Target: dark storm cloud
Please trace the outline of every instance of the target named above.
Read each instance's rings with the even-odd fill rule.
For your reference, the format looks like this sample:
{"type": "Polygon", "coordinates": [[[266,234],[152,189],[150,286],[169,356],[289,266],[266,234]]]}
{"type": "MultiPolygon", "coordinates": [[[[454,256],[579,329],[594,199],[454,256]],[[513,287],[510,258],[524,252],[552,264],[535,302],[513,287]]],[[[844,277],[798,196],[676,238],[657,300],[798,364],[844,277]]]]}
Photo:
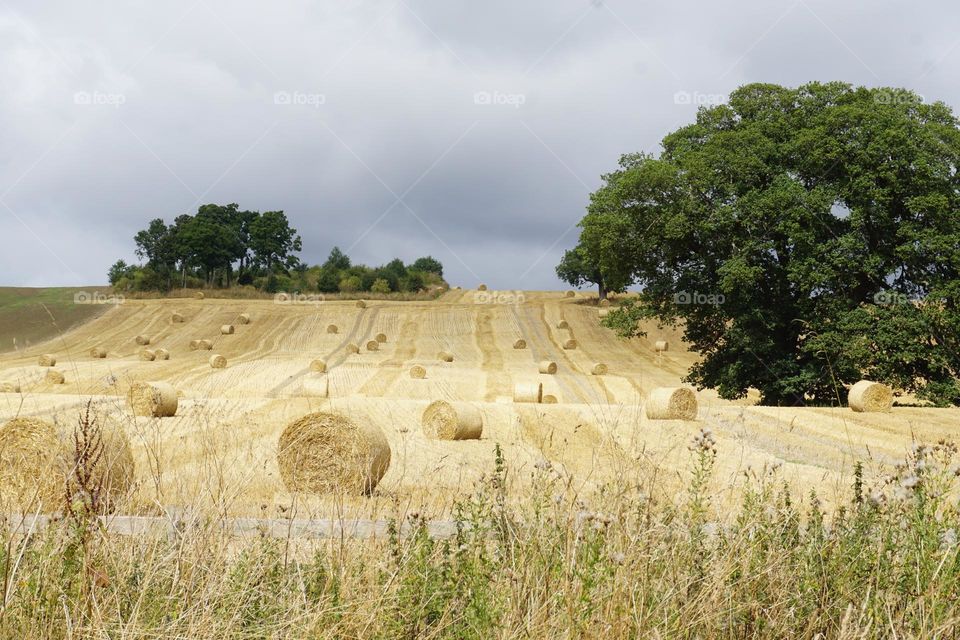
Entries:
{"type": "Polygon", "coordinates": [[[913,7],[898,2],[654,3],[567,0],[467,2],[387,1],[244,3],[202,0],[165,3],[9,3],[0,7],[0,218],[4,234],[0,265],[6,284],[37,285],[102,283],[107,267],[119,257],[133,259],[132,236],[148,219],[192,212],[200,202],[237,202],[247,209],[285,209],[303,235],[307,262],[320,262],[335,243],[365,263],[430,254],[442,260],[452,281],[469,286],[479,279],[496,288],[559,287],[552,270],[563,250],[573,244],[588,196],[623,152],[656,151],[662,135],[694,118],[697,105],[717,101],[745,81],[789,83],[841,79],[857,84],[910,86],[928,98],[955,104],[960,45],[955,26],[960,10],[946,2],[913,7]]]}

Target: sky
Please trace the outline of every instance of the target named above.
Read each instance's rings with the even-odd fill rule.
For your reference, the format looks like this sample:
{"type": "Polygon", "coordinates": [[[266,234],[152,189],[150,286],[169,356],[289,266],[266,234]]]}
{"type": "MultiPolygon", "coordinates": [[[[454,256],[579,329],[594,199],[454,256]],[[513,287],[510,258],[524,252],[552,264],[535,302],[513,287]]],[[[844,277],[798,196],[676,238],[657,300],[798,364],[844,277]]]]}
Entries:
{"type": "Polygon", "coordinates": [[[430,255],[442,261],[448,281],[468,288],[482,282],[495,289],[553,289],[563,287],[553,271],[564,250],[574,245],[589,196],[625,152],[658,152],[664,135],[694,120],[698,105],[715,103],[746,82],[773,82],[793,87],[810,81],[840,80],[864,86],[902,86],[956,108],[960,102],[960,3],[875,0],[667,2],[619,0],[340,0],[336,1],[110,0],[86,3],[64,0],[0,0],[0,286],[78,286],[105,283],[108,266],[121,258],[136,264],[132,236],[152,218],[171,220],[206,203],[238,203],[244,210],[284,210],[303,238],[303,261],[321,263],[335,244],[366,265],[430,255]]]}

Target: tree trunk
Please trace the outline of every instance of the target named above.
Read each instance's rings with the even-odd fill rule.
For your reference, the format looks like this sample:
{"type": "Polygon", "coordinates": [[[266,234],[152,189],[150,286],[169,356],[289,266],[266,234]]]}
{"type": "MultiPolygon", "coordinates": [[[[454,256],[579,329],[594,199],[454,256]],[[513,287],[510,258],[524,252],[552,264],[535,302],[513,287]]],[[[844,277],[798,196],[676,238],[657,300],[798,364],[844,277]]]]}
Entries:
{"type": "Polygon", "coordinates": [[[603,300],[607,298],[607,290],[602,280],[598,283],[599,300],[603,300]]]}

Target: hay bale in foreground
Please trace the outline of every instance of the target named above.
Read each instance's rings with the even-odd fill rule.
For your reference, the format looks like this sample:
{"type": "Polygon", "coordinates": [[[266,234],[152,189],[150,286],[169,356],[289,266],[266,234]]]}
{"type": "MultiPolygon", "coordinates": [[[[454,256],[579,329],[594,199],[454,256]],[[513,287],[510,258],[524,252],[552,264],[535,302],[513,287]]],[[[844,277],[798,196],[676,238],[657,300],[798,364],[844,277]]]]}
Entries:
{"type": "Polygon", "coordinates": [[[163,348],[155,349],[156,360],[170,360],[170,354],[168,350],[163,348]]]}
{"type": "Polygon", "coordinates": [[[65,383],[65,378],[63,374],[59,371],[51,369],[46,372],[44,379],[45,383],[59,385],[65,383]]]}
{"type": "Polygon", "coordinates": [[[200,340],[194,339],[195,340],[191,340],[189,344],[189,348],[194,351],[199,349],[200,340]]]}
{"type": "Polygon", "coordinates": [[[143,361],[154,361],[156,358],[156,352],[152,350],[148,349],[142,349],[139,353],[139,359],[143,361]]]}
{"type": "Polygon", "coordinates": [[[355,354],[359,353],[361,348],[356,344],[351,342],[346,345],[345,349],[348,353],[355,354]]]}
{"type": "Polygon", "coordinates": [[[852,386],[848,395],[848,405],[854,412],[887,412],[892,409],[893,395],[891,388],[883,384],[867,380],[861,380],[852,386]]]}
{"type": "Polygon", "coordinates": [[[96,359],[101,359],[106,358],[107,353],[106,350],[100,347],[93,347],[90,351],[90,357],[96,359]]]}
{"type": "Polygon", "coordinates": [[[538,362],[538,367],[539,373],[551,375],[556,374],[557,370],[557,363],[553,361],[547,360],[538,362]]]}
{"type": "Polygon", "coordinates": [[[653,420],[679,419],[686,420],[696,419],[698,410],[698,403],[694,390],[688,387],[660,387],[652,390],[644,407],[647,418],[653,420]]]}
{"type": "Polygon", "coordinates": [[[604,298],[598,302],[598,306],[603,307],[608,307],[612,304],[611,303],[608,299],[604,298]]]}
{"type": "Polygon", "coordinates": [[[542,397],[542,404],[558,404],[558,399],[555,395],[551,394],[547,394],[542,397]]]}
{"type": "Polygon", "coordinates": [[[48,367],[52,367],[56,365],[57,360],[55,356],[51,354],[44,354],[38,357],[38,362],[39,366],[48,367]]]}
{"type": "Polygon", "coordinates": [[[577,349],[578,345],[577,341],[573,338],[566,340],[563,344],[563,349],[568,350],[573,350],[577,349]]]}
{"type": "Polygon", "coordinates": [[[361,299],[356,301],[356,307],[362,309],[367,307],[367,303],[365,300],[361,299]]]}
{"type": "Polygon", "coordinates": [[[521,382],[515,384],[514,389],[513,399],[515,403],[541,403],[543,396],[543,388],[542,383],[536,382],[521,382]]]}
{"type": "Polygon", "coordinates": [[[251,320],[250,314],[246,313],[241,313],[237,318],[237,323],[239,324],[246,325],[250,324],[251,320]]]}
{"type": "Polygon", "coordinates": [[[288,424],[279,438],[277,460],[281,478],[288,491],[320,494],[329,493],[370,494],[390,467],[391,452],[387,439],[378,427],[366,422],[354,421],[340,413],[318,412],[306,415],[288,424]]]}
{"type": "Polygon", "coordinates": [[[233,335],[235,331],[234,325],[230,324],[225,324],[220,326],[220,333],[223,335],[233,335]]]}
{"type": "Polygon", "coordinates": [[[382,344],[387,342],[387,338],[386,334],[382,333],[378,333],[375,337],[376,341],[382,344]]]}
{"type": "Polygon", "coordinates": [[[339,330],[338,326],[335,324],[329,324],[326,329],[326,333],[329,334],[337,334],[339,330]]]}
{"type": "Polygon", "coordinates": [[[442,351],[438,353],[437,359],[444,362],[453,362],[454,358],[453,354],[446,351],[442,351]]]}
{"type": "Polygon", "coordinates": [[[608,372],[608,366],[604,363],[595,363],[591,369],[591,375],[606,375],[608,372]]]}
{"type": "Polygon", "coordinates": [[[479,284],[477,288],[478,291],[487,291],[488,289],[487,285],[485,284],[479,284]]]}
{"type": "Polygon", "coordinates": [[[327,370],[327,363],[322,359],[317,358],[310,362],[310,370],[316,372],[321,373],[325,373],[327,370]]]}
{"type": "Polygon", "coordinates": [[[227,359],[223,356],[218,354],[210,355],[209,363],[212,368],[219,369],[225,368],[227,365],[227,359]]]}
{"type": "Polygon", "coordinates": [[[127,395],[127,401],[134,415],[145,417],[171,417],[175,415],[178,408],[178,395],[176,389],[170,384],[166,382],[136,382],[131,385],[127,395]]]}
{"type": "Polygon", "coordinates": [[[456,440],[479,439],[482,433],[483,425],[482,413],[475,405],[464,402],[450,402],[439,400],[431,403],[422,414],[421,423],[424,435],[429,438],[443,440],[456,440]]]}
{"type": "Polygon", "coordinates": [[[523,339],[516,339],[513,344],[513,349],[520,350],[527,348],[527,342],[523,339]]]}
{"type": "Polygon", "coordinates": [[[665,340],[659,340],[655,342],[655,351],[660,352],[664,352],[668,351],[669,347],[669,342],[665,340]]]}
{"type": "Polygon", "coordinates": [[[367,350],[373,352],[379,350],[380,342],[376,340],[369,340],[365,345],[367,350]]]}
{"type": "Polygon", "coordinates": [[[569,325],[567,321],[565,320],[560,320],[556,325],[557,330],[558,329],[569,329],[569,325]]]}
{"type": "Polygon", "coordinates": [[[201,291],[197,291],[194,295],[195,299],[201,300],[205,299],[205,293],[201,291]]]}
{"type": "Polygon", "coordinates": [[[212,341],[206,339],[202,339],[198,341],[198,350],[212,350],[213,346],[212,341]]]}
{"type": "Polygon", "coordinates": [[[182,323],[186,320],[185,319],[183,315],[177,312],[173,312],[171,316],[171,322],[174,323],[182,323]]]}
{"type": "Polygon", "coordinates": [[[21,386],[17,383],[2,382],[4,383],[0,383],[0,393],[21,393],[21,386]]]}
{"type": "Polygon", "coordinates": [[[419,365],[415,365],[409,369],[409,373],[410,377],[414,379],[422,379],[426,378],[426,370],[423,366],[419,365]]]}
{"type": "Polygon", "coordinates": [[[151,337],[144,335],[137,335],[135,339],[136,344],[143,346],[149,345],[151,342],[151,337]]]}

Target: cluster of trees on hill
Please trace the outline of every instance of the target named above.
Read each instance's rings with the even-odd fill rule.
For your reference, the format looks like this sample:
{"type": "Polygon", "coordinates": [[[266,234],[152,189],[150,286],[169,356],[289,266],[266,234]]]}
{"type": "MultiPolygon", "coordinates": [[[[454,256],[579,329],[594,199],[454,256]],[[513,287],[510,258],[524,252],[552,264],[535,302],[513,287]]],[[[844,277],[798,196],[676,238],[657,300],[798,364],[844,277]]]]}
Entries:
{"type": "Polygon", "coordinates": [[[318,291],[323,293],[390,292],[414,293],[429,287],[444,285],[442,264],[431,256],[423,257],[406,266],[399,258],[375,268],[352,264],[350,258],[335,246],[324,265],[309,267],[296,254],[302,250],[302,239],[282,211],[261,212],[241,210],[237,204],[220,205],[207,204],[200,206],[195,215],[181,215],[170,224],[159,218],[153,220],[134,236],[137,256],[145,263],[131,266],[119,259],[108,271],[109,282],[117,289],[127,291],[166,291],[176,287],[229,287],[235,285],[250,285],[268,293],[318,291]]]}
{"type": "Polygon", "coordinates": [[[704,356],[688,375],[688,382],[715,389],[726,399],[743,397],[751,386],[761,391],[763,404],[834,404],[845,401],[845,385],[867,377],[942,405],[960,403],[960,123],[944,103],[925,104],[917,94],[901,89],[854,88],[844,83],[813,83],[794,89],[768,84],[749,84],[732,93],[728,103],[700,109],[695,122],[666,136],[661,155],[627,154],[591,198],[578,245],[566,253],[556,273],[572,285],[597,284],[602,295],[637,284],[641,295],[610,315],[605,322],[625,336],[638,334],[638,322],[649,317],[669,325],[682,321],[686,340],[704,356]]]}

